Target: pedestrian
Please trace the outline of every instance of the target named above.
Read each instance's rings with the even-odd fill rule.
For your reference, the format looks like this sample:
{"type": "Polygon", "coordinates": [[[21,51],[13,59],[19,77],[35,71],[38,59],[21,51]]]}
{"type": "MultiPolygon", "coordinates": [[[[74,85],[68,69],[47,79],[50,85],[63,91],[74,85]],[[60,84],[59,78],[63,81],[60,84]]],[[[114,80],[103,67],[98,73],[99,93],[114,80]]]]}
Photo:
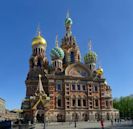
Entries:
{"type": "Polygon", "coordinates": [[[104,129],[104,122],[102,118],[101,123],[101,125],[102,129],[104,129]]]}
{"type": "Polygon", "coordinates": [[[111,126],[113,126],[113,119],[111,119],[111,126]]]}

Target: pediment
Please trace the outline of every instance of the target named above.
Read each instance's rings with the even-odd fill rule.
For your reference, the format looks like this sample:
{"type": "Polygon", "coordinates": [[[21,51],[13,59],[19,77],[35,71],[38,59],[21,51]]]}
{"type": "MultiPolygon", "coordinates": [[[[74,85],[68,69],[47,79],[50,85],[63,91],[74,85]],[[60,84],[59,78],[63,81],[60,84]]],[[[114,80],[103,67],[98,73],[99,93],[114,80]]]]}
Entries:
{"type": "Polygon", "coordinates": [[[87,67],[80,63],[74,63],[76,64],[72,64],[67,67],[65,71],[65,74],[69,76],[80,77],[88,77],[90,74],[89,69],[87,67]]]}

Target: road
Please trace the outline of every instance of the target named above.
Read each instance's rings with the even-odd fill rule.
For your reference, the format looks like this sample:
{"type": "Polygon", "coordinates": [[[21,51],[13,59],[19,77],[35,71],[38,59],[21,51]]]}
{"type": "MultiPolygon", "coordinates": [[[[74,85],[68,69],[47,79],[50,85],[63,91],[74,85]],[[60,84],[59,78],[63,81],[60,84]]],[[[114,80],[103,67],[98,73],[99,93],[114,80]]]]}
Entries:
{"type": "MultiPolygon", "coordinates": [[[[101,129],[100,123],[98,122],[77,122],[77,126],[76,128],[74,127],[74,123],[70,123],[67,122],[63,123],[50,123],[46,124],[46,128],[45,129],[101,129]]],[[[104,122],[104,126],[105,128],[103,129],[133,129],[133,125],[131,121],[127,121],[129,122],[114,123],[112,127],[111,122],[104,122]]],[[[43,124],[37,124],[35,128],[36,129],[43,129],[43,124]]]]}

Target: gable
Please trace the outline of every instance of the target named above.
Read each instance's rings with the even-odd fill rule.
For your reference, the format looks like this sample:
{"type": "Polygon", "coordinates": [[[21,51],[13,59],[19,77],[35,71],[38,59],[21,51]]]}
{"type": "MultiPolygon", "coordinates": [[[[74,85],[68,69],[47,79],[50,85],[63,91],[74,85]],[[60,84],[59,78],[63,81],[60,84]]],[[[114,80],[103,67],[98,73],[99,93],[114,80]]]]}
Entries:
{"type": "Polygon", "coordinates": [[[65,71],[65,74],[70,76],[79,77],[88,77],[89,75],[89,69],[85,68],[87,67],[82,64],[78,63],[75,64],[73,64],[67,67],[65,71]]]}

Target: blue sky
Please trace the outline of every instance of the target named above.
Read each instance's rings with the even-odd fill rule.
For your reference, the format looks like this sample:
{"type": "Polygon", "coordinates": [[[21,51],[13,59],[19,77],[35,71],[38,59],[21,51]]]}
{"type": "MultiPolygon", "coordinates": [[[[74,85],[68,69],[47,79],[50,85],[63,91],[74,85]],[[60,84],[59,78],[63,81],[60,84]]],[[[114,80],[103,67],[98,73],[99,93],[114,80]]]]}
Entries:
{"type": "Polygon", "coordinates": [[[71,17],[73,21],[72,31],[76,38],[80,49],[82,58],[88,50],[88,42],[91,38],[93,45],[93,50],[97,53],[100,63],[104,70],[104,75],[107,79],[108,84],[110,85],[113,91],[113,97],[117,97],[129,95],[133,92],[133,57],[132,59],[133,53],[133,0],[2,0],[0,6],[0,58],[0,97],[6,100],[6,105],[8,109],[20,108],[21,102],[25,95],[25,81],[29,68],[29,64],[28,64],[31,53],[31,42],[33,37],[36,36],[36,28],[39,23],[41,27],[42,34],[47,41],[47,56],[50,61],[50,56],[49,56],[51,48],[55,46],[55,37],[57,32],[60,40],[64,36],[65,30],[64,26],[64,22],[66,15],[68,9],[71,17]]]}

